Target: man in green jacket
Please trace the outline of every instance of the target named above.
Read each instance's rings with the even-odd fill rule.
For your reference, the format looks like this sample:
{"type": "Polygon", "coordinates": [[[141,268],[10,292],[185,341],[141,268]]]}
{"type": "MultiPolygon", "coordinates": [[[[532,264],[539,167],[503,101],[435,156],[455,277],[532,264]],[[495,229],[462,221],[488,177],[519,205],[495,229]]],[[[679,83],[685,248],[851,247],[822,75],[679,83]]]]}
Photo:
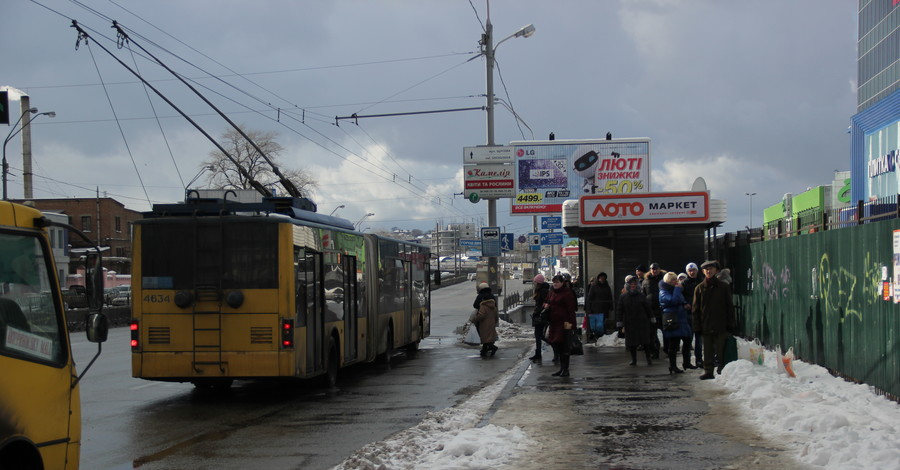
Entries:
{"type": "Polygon", "coordinates": [[[726,340],[736,326],[736,320],[733,303],[731,285],[717,279],[716,275],[719,271],[720,267],[716,260],[705,261],[701,266],[705,279],[696,287],[692,306],[694,331],[702,334],[703,349],[705,353],[703,359],[704,374],[700,376],[701,381],[715,378],[713,373],[716,357],[719,364],[717,373],[721,374],[724,363],[724,353],[726,340]]]}

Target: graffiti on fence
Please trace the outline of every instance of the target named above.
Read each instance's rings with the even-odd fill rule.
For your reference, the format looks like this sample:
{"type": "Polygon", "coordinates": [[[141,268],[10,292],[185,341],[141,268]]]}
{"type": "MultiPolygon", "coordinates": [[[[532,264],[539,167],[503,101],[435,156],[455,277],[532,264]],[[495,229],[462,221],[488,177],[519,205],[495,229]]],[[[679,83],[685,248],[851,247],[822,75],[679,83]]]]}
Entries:
{"type": "Polygon", "coordinates": [[[855,308],[854,292],[858,282],[856,275],[842,266],[832,266],[831,260],[827,252],[821,256],[819,267],[819,280],[826,311],[838,312],[842,323],[850,314],[861,320],[861,312],[855,308]]]}
{"type": "Polygon", "coordinates": [[[786,266],[782,267],[780,273],[777,273],[768,263],[764,263],[762,267],[762,273],[761,275],[763,287],[767,294],[770,301],[782,298],[787,298],[790,291],[789,287],[790,283],[791,273],[790,268],[786,266]]]}

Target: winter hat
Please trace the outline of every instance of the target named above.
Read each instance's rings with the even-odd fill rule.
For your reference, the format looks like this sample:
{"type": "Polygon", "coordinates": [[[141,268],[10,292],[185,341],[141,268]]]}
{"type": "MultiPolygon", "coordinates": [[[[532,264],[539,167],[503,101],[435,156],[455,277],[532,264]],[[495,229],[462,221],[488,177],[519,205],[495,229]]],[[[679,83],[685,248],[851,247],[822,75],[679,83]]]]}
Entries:
{"type": "Polygon", "coordinates": [[[709,260],[705,262],[701,265],[701,269],[705,269],[709,267],[713,267],[719,269],[720,266],[717,260],[709,260]]]}
{"type": "Polygon", "coordinates": [[[625,279],[625,284],[627,285],[633,281],[637,281],[637,277],[633,275],[627,275],[625,279]]]}
{"type": "Polygon", "coordinates": [[[478,284],[478,290],[481,290],[489,288],[489,287],[488,283],[484,282],[482,282],[478,284]]]}
{"type": "Polygon", "coordinates": [[[682,280],[687,279],[688,275],[685,273],[679,273],[677,277],[678,280],[682,280]]]}
{"type": "Polygon", "coordinates": [[[689,271],[693,269],[698,271],[698,267],[696,263],[692,262],[691,262],[687,264],[685,268],[685,271],[689,271]]]}
{"type": "Polygon", "coordinates": [[[677,276],[675,273],[670,271],[665,274],[663,280],[667,283],[671,283],[677,280],[677,276]]]}
{"type": "Polygon", "coordinates": [[[639,264],[635,269],[636,271],[647,272],[649,271],[646,266],[645,264],[639,264]]]}
{"type": "Polygon", "coordinates": [[[542,274],[538,273],[540,274],[535,275],[533,279],[533,282],[536,283],[544,283],[546,282],[545,278],[542,274]]]}
{"type": "Polygon", "coordinates": [[[655,269],[659,269],[661,268],[659,264],[655,262],[651,264],[650,267],[651,270],[655,269]]]}

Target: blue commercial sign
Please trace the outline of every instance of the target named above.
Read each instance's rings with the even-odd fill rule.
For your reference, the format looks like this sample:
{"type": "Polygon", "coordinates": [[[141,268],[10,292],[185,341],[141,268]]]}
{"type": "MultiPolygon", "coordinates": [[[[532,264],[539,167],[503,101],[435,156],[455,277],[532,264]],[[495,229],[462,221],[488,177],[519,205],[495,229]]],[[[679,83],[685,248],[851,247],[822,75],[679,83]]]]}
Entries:
{"type": "Polygon", "coordinates": [[[481,227],[482,251],[483,256],[492,257],[497,257],[501,256],[501,233],[499,227],[481,227]]]}
{"type": "Polygon", "coordinates": [[[562,245],[564,233],[560,232],[561,233],[540,233],[540,239],[541,245],[562,245]]]}
{"type": "Polygon", "coordinates": [[[562,218],[559,216],[549,216],[547,217],[541,217],[541,230],[556,229],[562,229],[562,218]]]}
{"type": "Polygon", "coordinates": [[[481,240],[475,239],[460,239],[459,242],[459,246],[468,247],[475,247],[480,248],[481,246],[481,240]]]}

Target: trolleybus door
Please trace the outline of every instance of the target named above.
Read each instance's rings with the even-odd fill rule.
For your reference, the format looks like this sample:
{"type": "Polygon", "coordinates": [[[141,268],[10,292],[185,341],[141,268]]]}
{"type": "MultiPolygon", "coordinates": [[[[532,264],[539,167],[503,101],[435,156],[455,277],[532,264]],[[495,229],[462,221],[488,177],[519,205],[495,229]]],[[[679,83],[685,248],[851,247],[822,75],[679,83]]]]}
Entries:
{"type": "Polygon", "coordinates": [[[356,263],[356,257],[350,256],[343,256],[341,261],[343,274],[342,286],[343,296],[342,300],[343,308],[343,316],[345,324],[344,342],[345,342],[345,361],[357,360],[358,351],[358,307],[356,263]]]}
{"type": "Polygon", "coordinates": [[[323,285],[323,258],[321,253],[305,252],[302,269],[305,273],[306,305],[306,324],[307,332],[306,363],[307,373],[312,373],[322,368],[323,358],[322,348],[323,342],[324,318],[323,285]]]}

